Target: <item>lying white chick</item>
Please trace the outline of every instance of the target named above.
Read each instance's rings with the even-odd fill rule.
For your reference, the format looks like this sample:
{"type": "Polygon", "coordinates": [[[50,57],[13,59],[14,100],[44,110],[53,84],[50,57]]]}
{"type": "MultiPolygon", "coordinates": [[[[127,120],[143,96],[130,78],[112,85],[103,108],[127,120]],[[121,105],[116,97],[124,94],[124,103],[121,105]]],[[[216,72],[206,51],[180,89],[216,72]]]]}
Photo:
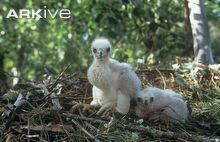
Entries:
{"type": "Polygon", "coordinates": [[[150,87],[143,90],[138,94],[137,99],[137,105],[135,108],[135,112],[137,116],[145,118],[149,118],[150,120],[155,119],[159,119],[163,121],[169,121],[175,123],[179,122],[184,123],[186,122],[188,115],[188,110],[186,102],[182,99],[182,96],[173,91],[169,89],[165,89],[165,90],[153,87],[150,87]]]}

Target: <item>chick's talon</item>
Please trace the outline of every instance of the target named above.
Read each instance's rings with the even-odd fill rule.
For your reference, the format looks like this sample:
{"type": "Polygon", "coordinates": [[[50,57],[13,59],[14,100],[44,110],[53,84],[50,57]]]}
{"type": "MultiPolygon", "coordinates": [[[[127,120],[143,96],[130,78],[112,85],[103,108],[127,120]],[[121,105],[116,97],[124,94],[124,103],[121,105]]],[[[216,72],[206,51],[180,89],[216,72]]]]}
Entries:
{"type": "Polygon", "coordinates": [[[78,110],[79,113],[85,113],[89,112],[89,113],[95,110],[95,106],[88,104],[82,104],[74,101],[73,104],[74,104],[70,111],[73,113],[74,113],[78,110]]]}
{"type": "Polygon", "coordinates": [[[70,110],[73,114],[77,109],[81,108],[81,105],[83,105],[79,103],[74,101],[73,104],[72,108],[70,110]]]}
{"type": "Polygon", "coordinates": [[[103,106],[102,106],[96,114],[97,115],[106,116],[113,113],[115,111],[115,107],[111,104],[107,104],[103,106]]]}
{"type": "Polygon", "coordinates": [[[95,110],[95,106],[94,106],[90,104],[83,104],[83,107],[82,111],[85,112],[93,110],[95,110]]]}

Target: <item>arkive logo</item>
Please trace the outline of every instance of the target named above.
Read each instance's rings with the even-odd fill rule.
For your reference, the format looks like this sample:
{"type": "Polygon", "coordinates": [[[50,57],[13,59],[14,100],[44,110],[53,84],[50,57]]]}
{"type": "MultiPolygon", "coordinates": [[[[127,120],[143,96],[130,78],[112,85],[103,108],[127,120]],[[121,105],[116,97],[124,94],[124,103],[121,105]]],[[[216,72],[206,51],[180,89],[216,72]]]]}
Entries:
{"type": "Polygon", "coordinates": [[[18,9],[20,10],[16,12],[14,9],[10,9],[6,17],[7,18],[31,18],[39,20],[39,19],[44,18],[48,18],[50,17],[54,19],[54,18],[58,17],[62,19],[67,19],[71,17],[71,11],[68,9],[61,9],[57,10],[59,9],[53,10],[47,9],[47,8],[45,5],[43,9],[18,9]]]}

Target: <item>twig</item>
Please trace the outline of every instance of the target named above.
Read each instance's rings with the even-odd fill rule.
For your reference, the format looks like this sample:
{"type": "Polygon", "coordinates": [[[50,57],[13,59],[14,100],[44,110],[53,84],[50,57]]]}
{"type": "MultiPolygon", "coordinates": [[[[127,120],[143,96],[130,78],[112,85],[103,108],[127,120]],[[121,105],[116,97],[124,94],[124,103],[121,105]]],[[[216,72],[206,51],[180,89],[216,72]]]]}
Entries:
{"type": "Polygon", "coordinates": [[[166,71],[174,74],[176,72],[174,70],[170,69],[161,69],[163,68],[159,69],[154,69],[151,68],[147,69],[140,69],[136,71],[141,72],[146,72],[158,70],[161,71],[166,71]]]}
{"type": "Polygon", "coordinates": [[[54,82],[50,88],[54,88],[57,84],[58,80],[62,77],[66,70],[69,68],[70,64],[68,65],[64,68],[64,69],[59,75],[54,82]]]}
{"type": "MultiPolygon", "coordinates": [[[[28,127],[27,135],[30,136],[30,119],[28,117],[28,126],[27,129],[28,127]]],[[[30,142],[30,137],[28,137],[28,142],[30,142]]]]}
{"type": "Polygon", "coordinates": [[[83,117],[82,117],[78,115],[68,113],[64,113],[61,115],[65,117],[63,118],[69,118],[83,120],[91,122],[96,124],[105,123],[109,123],[110,119],[108,120],[103,120],[95,118],[83,117]]]}
{"type": "Polygon", "coordinates": [[[57,114],[59,118],[60,122],[62,125],[63,129],[67,136],[72,142],[73,140],[70,135],[70,133],[66,130],[64,126],[65,126],[62,120],[60,113],[60,111],[57,111],[57,114]]]}
{"type": "Polygon", "coordinates": [[[92,97],[88,97],[90,96],[84,97],[85,96],[80,97],[76,97],[66,96],[59,96],[56,98],[63,99],[67,99],[71,100],[69,99],[74,100],[91,100],[94,98],[92,97]]]}
{"type": "Polygon", "coordinates": [[[157,69],[156,70],[160,75],[162,79],[164,86],[163,88],[166,89],[166,83],[164,78],[161,72],[157,69]]]}
{"type": "Polygon", "coordinates": [[[74,119],[70,120],[78,127],[87,135],[92,139],[94,140],[96,138],[91,134],[82,126],[76,121],[74,119]]]}
{"type": "MultiPolygon", "coordinates": [[[[177,138],[186,139],[191,141],[204,142],[214,142],[217,140],[214,138],[210,138],[205,136],[197,135],[192,135],[184,133],[180,133],[169,131],[163,131],[152,128],[148,126],[143,127],[139,127],[135,126],[125,125],[117,124],[116,128],[117,127],[121,129],[130,131],[134,132],[134,131],[138,132],[145,133],[149,134],[155,137],[166,137],[172,139],[179,139],[177,138]]],[[[62,115],[66,117],[68,117],[74,119],[78,119],[88,121],[92,123],[109,123],[109,119],[108,121],[104,120],[102,120],[95,118],[82,117],[77,115],[63,113],[62,115]]]]}
{"type": "Polygon", "coordinates": [[[165,133],[165,131],[157,130],[148,126],[144,127],[131,126],[125,125],[119,125],[118,127],[124,130],[134,131],[143,133],[147,133],[155,137],[165,137],[175,139],[181,138],[183,139],[187,139],[191,141],[202,142],[216,142],[216,139],[215,138],[211,138],[199,135],[191,135],[184,133],[178,133],[170,131],[166,131],[165,133]]]}
{"type": "Polygon", "coordinates": [[[61,80],[64,81],[68,79],[72,78],[78,74],[78,72],[76,72],[72,74],[67,76],[68,77],[66,77],[61,80]]]}
{"type": "MultiPolygon", "coordinates": [[[[28,132],[28,129],[31,131],[39,132],[42,133],[42,130],[47,131],[51,133],[61,133],[66,134],[66,131],[75,132],[75,130],[69,125],[62,125],[56,124],[52,124],[50,125],[46,125],[48,126],[42,125],[34,125],[24,126],[26,125],[22,126],[24,125],[20,126],[21,131],[22,130],[27,130],[28,132]]],[[[31,137],[31,135],[27,135],[30,137],[31,137]]]]}
{"type": "MultiPolygon", "coordinates": [[[[41,134],[45,134],[45,135],[47,138],[48,141],[49,139],[49,134],[47,129],[46,131],[45,125],[44,127],[43,121],[40,115],[39,118],[41,126],[43,126],[43,129],[41,130],[41,134]]],[[[42,135],[41,136],[42,139],[42,135]]]]}

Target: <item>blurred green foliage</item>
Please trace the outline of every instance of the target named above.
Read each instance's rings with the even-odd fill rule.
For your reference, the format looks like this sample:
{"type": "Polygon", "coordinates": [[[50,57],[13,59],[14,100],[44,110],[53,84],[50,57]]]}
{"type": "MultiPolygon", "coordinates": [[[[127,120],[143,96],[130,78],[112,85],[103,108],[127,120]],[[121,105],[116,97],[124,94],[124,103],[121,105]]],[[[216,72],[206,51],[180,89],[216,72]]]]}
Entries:
{"type": "MultiPolygon", "coordinates": [[[[66,65],[71,64],[69,72],[79,72],[84,74],[92,61],[92,57],[90,51],[90,43],[94,38],[102,36],[109,38],[114,46],[113,57],[121,61],[128,62],[136,66],[142,60],[150,55],[154,55],[151,63],[160,66],[166,66],[173,63],[176,56],[193,56],[193,51],[192,46],[186,43],[188,37],[184,28],[184,6],[183,1],[173,0],[113,0],[109,1],[99,0],[67,0],[63,1],[57,0],[43,0],[39,1],[29,0],[1,0],[0,5],[0,56],[4,56],[4,70],[8,72],[17,72],[22,76],[31,79],[35,79],[42,76],[45,72],[44,68],[47,68],[51,73],[58,74],[66,65]],[[10,9],[14,9],[17,11],[20,9],[43,9],[45,6],[52,11],[64,8],[71,10],[71,19],[50,18],[37,20],[33,19],[17,19],[13,18],[7,19],[5,17],[10,9]]],[[[213,0],[211,1],[206,1],[206,5],[211,32],[211,36],[213,43],[213,49],[217,62],[220,50],[216,47],[220,45],[219,40],[220,2],[219,0],[213,0]]]]}

